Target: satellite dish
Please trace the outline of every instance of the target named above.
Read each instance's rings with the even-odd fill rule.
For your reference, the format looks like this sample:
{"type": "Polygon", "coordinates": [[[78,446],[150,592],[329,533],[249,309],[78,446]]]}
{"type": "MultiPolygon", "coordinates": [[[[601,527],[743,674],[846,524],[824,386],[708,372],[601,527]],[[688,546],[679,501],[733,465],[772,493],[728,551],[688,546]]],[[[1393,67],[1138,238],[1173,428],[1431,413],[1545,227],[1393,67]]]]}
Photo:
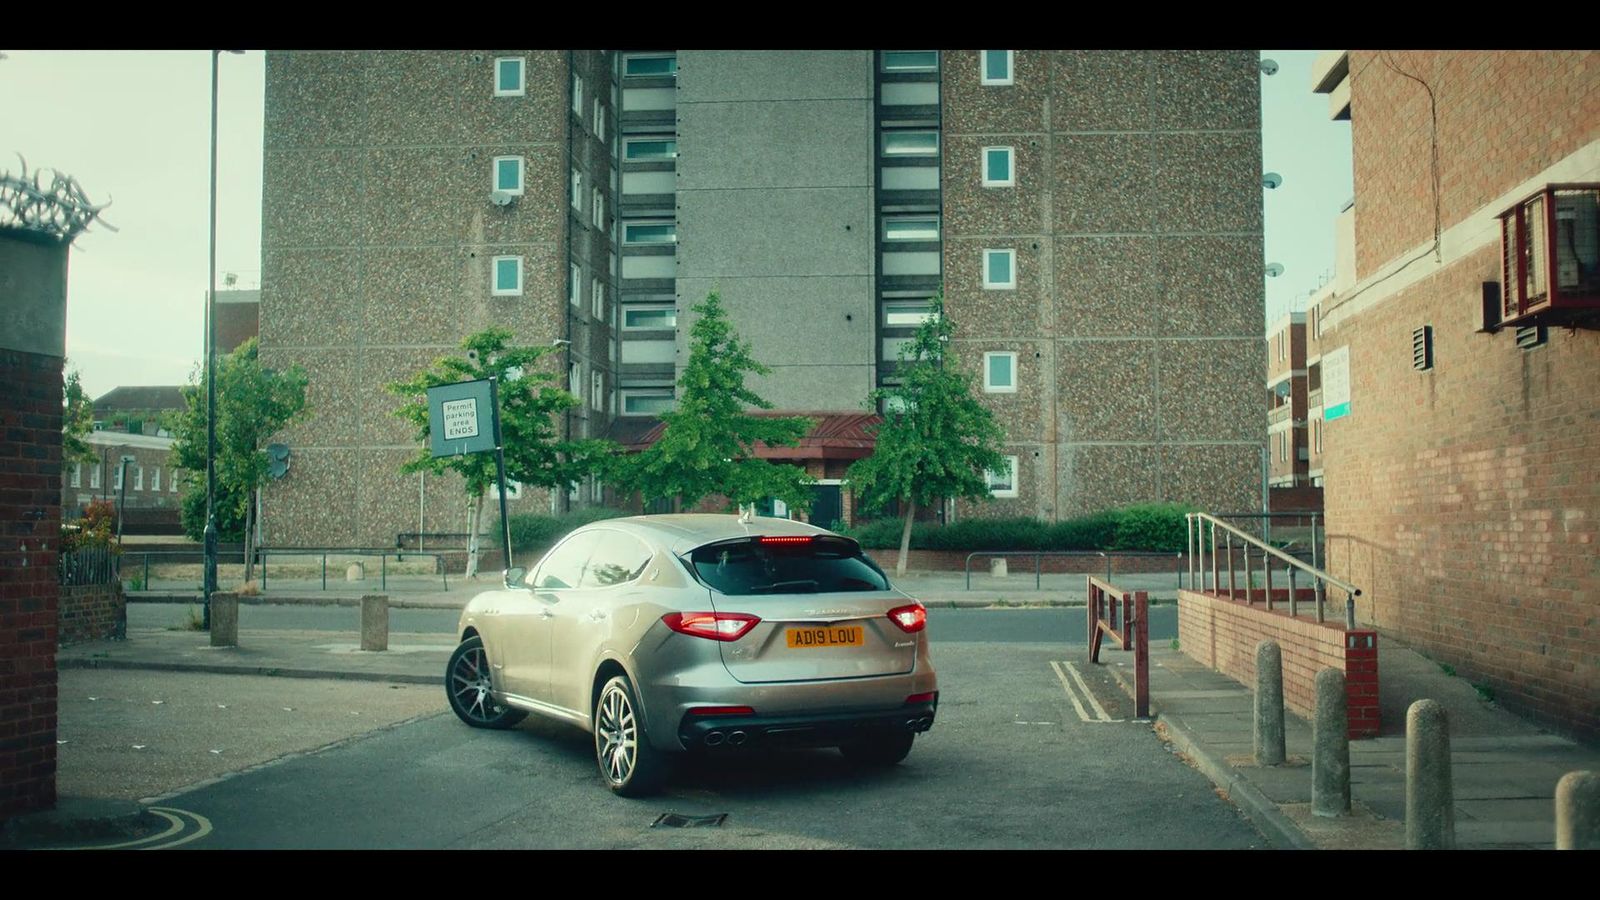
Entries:
{"type": "Polygon", "coordinates": [[[270,477],[276,480],[284,477],[289,468],[290,450],[287,445],[280,443],[269,444],[266,450],[268,461],[268,473],[270,477]]]}
{"type": "Polygon", "coordinates": [[[1279,69],[1279,64],[1275,61],[1269,58],[1265,58],[1260,61],[1259,66],[1261,72],[1266,75],[1270,76],[1276,73],[1279,69]]]}
{"type": "Polygon", "coordinates": [[[494,205],[503,207],[511,204],[514,199],[514,195],[508,192],[500,190],[496,190],[491,193],[491,201],[494,205]]]}
{"type": "Polygon", "coordinates": [[[1266,189],[1275,189],[1281,185],[1283,181],[1282,176],[1274,172],[1266,172],[1261,181],[1266,189]]]}
{"type": "Polygon", "coordinates": [[[1284,266],[1278,263],[1273,263],[1266,266],[1265,274],[1269,277],[1276,277],[1280,275],[1284,272],[1284,266]]]}

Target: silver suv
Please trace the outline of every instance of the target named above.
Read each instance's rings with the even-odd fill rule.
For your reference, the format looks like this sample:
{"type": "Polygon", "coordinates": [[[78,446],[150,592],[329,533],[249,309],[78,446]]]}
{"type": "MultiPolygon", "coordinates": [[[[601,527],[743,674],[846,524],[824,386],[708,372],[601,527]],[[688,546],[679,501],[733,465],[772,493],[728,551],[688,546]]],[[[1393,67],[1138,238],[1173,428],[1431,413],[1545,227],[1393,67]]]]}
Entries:
{"type": "Polygon", "coordinates": [[[592,733],[599,770],[612,791],[625,796],[645,795],[660,787],[674,753],[738,753],[759,748],[838,747],[846,757],[868,765],[893,765],[907,756],[915,735],[931,728],[939,699],[922,604],[891,586],[887,577],[851,539],[793,520],[713,515],[662,515],[607,520],[578,528],[563,539],[529,572],[517,567],[505,572],[504,588],[476,595],[464,608],[457,629],[461,641],[447,665],[446,686],[451,707],[468,726],[511,728],[530,712],[567,722],[592,733]]]}

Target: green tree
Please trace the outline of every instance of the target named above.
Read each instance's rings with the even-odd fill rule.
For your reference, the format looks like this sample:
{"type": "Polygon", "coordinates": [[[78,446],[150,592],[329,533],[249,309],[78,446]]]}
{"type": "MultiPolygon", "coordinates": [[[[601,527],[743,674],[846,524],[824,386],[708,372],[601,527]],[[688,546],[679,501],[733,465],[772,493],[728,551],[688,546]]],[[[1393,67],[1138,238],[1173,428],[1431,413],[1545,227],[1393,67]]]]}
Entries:
{"type": "Polygon", "coordinates": [[[80,371],[73,369],[67,373],[63,386],[63,420],[62,459],[64,467],[79,463],[93,465],[99,462],[97,454],[87,441],[88,435],[93,431],[94,417],[93,405],[81,384],[80,371]]]}
{"type": "Polygon", "coordinates": [[[512,347],[512,332],[501,329],[489,329],[466,337],[460,345],[469,352],[467,357],[440,357],[430,368],[407,380],[390,383],[385,389],[405,401],[392,412],[413,426],[420,446],[417,454],[400,468],[402,472],[456,473],[463,478],[469,521],[469,548],[466,577],[476,577],[485,496],[498,477],[494,453],[483,453],[435,458],[431,451],[427,388],[458,382],[496,378],[501,429],[507,479],[526,485],[566,490],[601,467],[618,448],[612,441],[592,439],[560,440],[558,431],[561,414],[580,405],[577,397],[555,385],[556,376],[540,369],[539,362],[553,347],[512,347]]]}
{"type": "Polygon", "coordinates": [[[755,458],[756,445],[793,446],[812,428],[814,421],[804,417],[762,417],[751,414],[747,408],[770,409],[774,407],[745,385],[745,373],[770,374],[770,370],[752,358],[749,344],[741,340],[733,330],[718,294],[714,291],[693,308],[698,317],[691,330],[690,358],[678,382],[676,409],[662,414],[665,430],[658,442],[636,455],[619,458],[610,478],[625,491],[639,491],[645,501],[677,497],[685,507],[718,493],[741,505],[772,497],[802,509],[810,507],[812,479],[800,467],[755,458]]]}
{"type": "Polygon", "coordinates": [[[990,412],[973,396],[971,376],[947,365],[947,347],[956,327],[945,313],[942,292],[931,299],[930,316],[918,328],[913,339],[901,348],[899,360],[900,385],[873,391],[869,408],[885,401],[884,423],[877,428],[874,454],[852,464],[846,474],[857,502],[867,511],[880,510],[893,500],[902,503],[904,523],[895,573],[904,575],[915,509],[949,498],[987,499],[990,494],[986,472],[999,470],[1006,464],[1001,452],[1004,434],[990,412]]]}
{"type": "MultiPolygon", "coordinates": [[[[269,460],[263,451],[273,435],[305,413],[308,378],[297,365],[281,372],[261,366],[257,339],[252,338],[217,361],[216,437],[217,441],[215,510],[220,540],[243,540],[246,553],[245,581],[252,577],[253,525],[259,490],[268,478],[269,460]]],[[[207,385],[204,370],[199,368],[183,391],[187,407],[177,424],[171,458],[173,465],[190,473],[191,488],[183,503],[183,526],[191,539],[203,540],[205,521],[204,489],[207,453],[207,385]]]]}

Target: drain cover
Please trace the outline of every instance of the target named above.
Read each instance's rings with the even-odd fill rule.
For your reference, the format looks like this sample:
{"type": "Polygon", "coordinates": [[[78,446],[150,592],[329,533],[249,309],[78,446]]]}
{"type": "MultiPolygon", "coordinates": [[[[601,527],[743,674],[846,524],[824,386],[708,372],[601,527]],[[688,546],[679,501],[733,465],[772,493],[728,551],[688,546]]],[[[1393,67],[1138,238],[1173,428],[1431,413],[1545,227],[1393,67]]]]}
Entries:
{"type": "Polygon", "coordinates": [[[660,816],[652,823],[651,827],[669,827],[676,828],[699,827],[716,827],[722,825],[726,819],[728,814],[720,814],[701,816],[686,816],[673,813],[665,813],[660,816]]]}

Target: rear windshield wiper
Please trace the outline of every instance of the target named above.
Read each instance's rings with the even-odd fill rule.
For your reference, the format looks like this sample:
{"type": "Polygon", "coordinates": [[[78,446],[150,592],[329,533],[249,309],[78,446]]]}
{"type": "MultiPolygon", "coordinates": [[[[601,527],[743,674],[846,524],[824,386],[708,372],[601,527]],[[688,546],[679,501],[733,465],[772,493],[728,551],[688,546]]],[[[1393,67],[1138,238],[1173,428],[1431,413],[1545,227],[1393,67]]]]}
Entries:
{"type": "Polygon", "coordinates": [[[815,580],[794,580],[774,583],[768,585],[758,586],[751,589],[753,593],[769,592],[774,593],[787,591],[794,592],[817,592],[820,583],[815,580]],[[807,588],[810,590],[795,590],[798,588],[807,588]]]}

